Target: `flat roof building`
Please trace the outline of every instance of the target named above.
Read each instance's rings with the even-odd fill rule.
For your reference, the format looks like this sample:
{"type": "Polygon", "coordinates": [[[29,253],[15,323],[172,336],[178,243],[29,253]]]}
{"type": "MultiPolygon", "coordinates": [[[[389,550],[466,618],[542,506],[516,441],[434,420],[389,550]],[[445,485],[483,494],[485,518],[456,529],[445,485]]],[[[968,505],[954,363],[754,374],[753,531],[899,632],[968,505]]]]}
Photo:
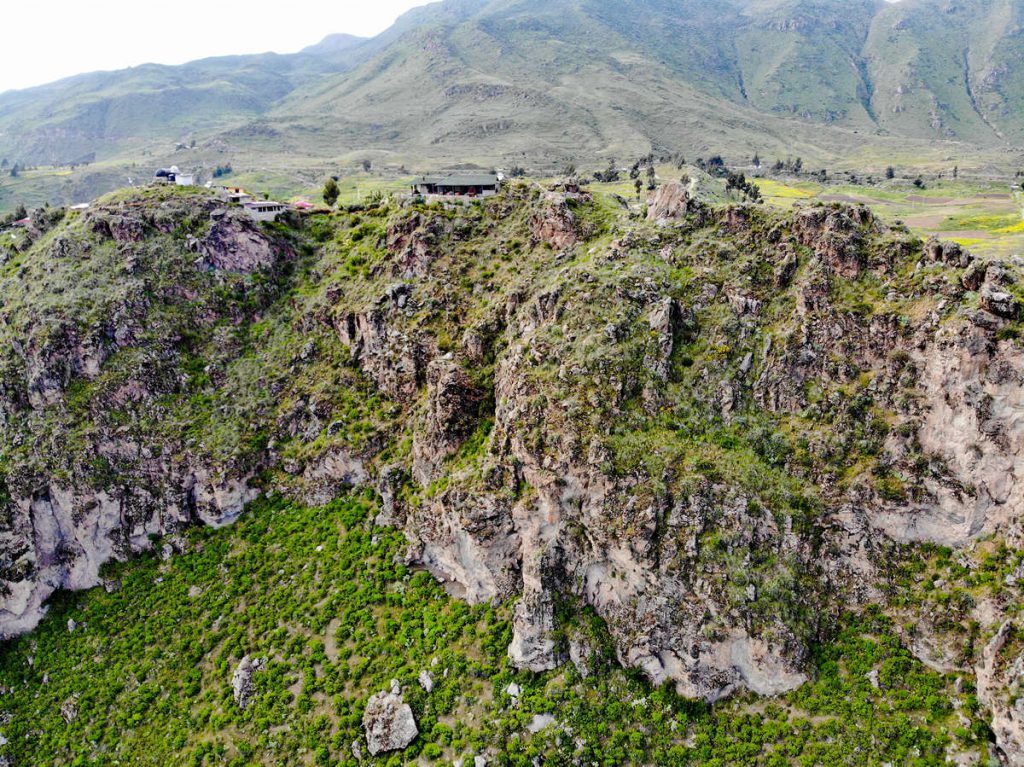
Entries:
{"type": "Polygon", "coordinates": [[[431,196],[484,197],[496,194],[500,189],[500,180],[498,176],[493,174],[481,174],[477,175],[446,175],[424,176],[418,179],[415,184],[415,192],[421,195],[431,196]]]}
{"type": "Polygon", "coordinates": [[[245,203],[243,207],[246,211],[254,220],[262,222],[271,222],[275,220],[278,215],[288,210],[287,204],[271,201],[250,201],[245,203]]]}

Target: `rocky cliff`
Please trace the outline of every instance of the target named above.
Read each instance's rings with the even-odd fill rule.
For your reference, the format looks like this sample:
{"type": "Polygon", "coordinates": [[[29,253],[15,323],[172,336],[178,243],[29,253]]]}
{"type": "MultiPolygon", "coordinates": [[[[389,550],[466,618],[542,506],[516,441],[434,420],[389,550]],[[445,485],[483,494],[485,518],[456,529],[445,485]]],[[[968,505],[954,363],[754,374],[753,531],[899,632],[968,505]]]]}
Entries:
{"type": "Polygon", "coordinates": [[[127,556],[184,525],[229,523],[257,493],[277,489],[321,504],[346,483],[372,486],[381,497],[379,523],[405,530],[408,562],[423,565],[470,602],[516,600],[510,656],[519,667],[542,671],[580,658],[580,638],[566,634],[558,615],[590,605],[608,625],[619,661],[690,697],[713,701],[742,688],[773,696],[803,684],[813,646],[828,636],[840,609],[874,603],[916,625],[904,641],[930,665],[973,674],[1005,760],[1024,764],[1021,716],[1005,692],[1020,684],[1014,610],[1020,591],[1009,575],[994,588],[980,576],[993,560],[1008,567],[1020,546],[1024,388],[1019,261],[980,262],[957,246],[920,240],[880,223],[867,208],[821,204],[783,213],[760,206],[708,206],[675,185],[659,189],[644,221],[578,193],[520,186],[483,205],[455,207],[389,204],[258,229],[207,198],[120,199],[60,225],[2,267],[4,366],[2,398],[3,632],[31,629],[53,589],[95,586],[103,561],[127,556]],[[933,568],[955,556],[962,571],[958,612],[938,609],[933,568]]]}

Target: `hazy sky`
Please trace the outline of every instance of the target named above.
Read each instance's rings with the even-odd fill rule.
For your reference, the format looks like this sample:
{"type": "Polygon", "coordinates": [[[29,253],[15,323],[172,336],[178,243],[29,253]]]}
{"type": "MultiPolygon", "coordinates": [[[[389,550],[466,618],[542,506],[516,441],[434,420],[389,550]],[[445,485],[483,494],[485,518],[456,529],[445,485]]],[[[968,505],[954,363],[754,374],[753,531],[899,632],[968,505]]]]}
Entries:
{"type": "Polygon", "coordinates": [[[369,37],[384,30],[402,13],[429,0],[243,0],[18,0],[3,4],[0,41],[0,91],[46,83],[67,76],[97,70],[118,69],[145,63],[177,64],[208,56],[272,51],[291,53],[318,41],[330,33],[342,32],[369,37]]]}

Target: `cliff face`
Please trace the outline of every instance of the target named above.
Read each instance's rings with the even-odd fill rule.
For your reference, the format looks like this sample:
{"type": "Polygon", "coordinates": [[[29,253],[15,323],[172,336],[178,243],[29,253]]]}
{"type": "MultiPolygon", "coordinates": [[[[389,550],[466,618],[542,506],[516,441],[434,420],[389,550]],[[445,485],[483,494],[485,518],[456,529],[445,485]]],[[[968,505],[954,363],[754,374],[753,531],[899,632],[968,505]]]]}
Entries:
{"type": "Polygon", "coordinates": [[[178,428],[149,429],[170,414],[169,400],[186,394],[194,365],[190,346],[204,336],[212,340],[220,326],[251,320],[255,306],[266,301],[252,281],[254,272],[272,273],[288,249],[276,247],[247,218],[208,199],[173,198],[111,202],[42,235],[36,249],[10,254],[3,273],[3,391],[0,397],[4,510],[0,539],[3,579],[0,635],[7,637],[33,628],[45,612],[44,601],[57,589],[86,589],[99,585],[102,564],[150,549],[153,540],[195,524],[222,526],[236,519],[256,494],[244,481],[252,466],[230,465],[195,454],[178,428]]]}
{"type": "MultiPolygon", "coordinates": [[[[382,502],[378,522],[405,530],[409,562],[421,563],[470,602],[517,599],[510,656],[522,668],[546,671],[570,660],[579,642],[560,627],[559,612],[588,604],[607,622],[620,661],[688,696],[712,701],[741,688],[772,696],[803,684],[809,655],[842,608],[876,602],[920,625],[905,641],[930,664],[973,672],[1007,761],[1024,759],[1018,712],[1002,693],[1020,683],[1012,614],[1017,581],[973,596],[961,619],[977,624],[987,649],[968,653],[900,569],[925,543],[954,547],[970,573],[990,540],[1020,547],[1024,358],[1019,340],[1020,264],[976,263],[967,252],[887,229],[862,207],[827,206],[782,213],[755,206],[710,208],[672,186],[659,189],[648,222],[627,220],[584,195],[515,188],[481,208],[386,208],[317,218],[270,236],[204,200],[104,207],[37,244],[25,269],[61,269],[55,240],[110,253],[104,269],[131,262],[130,277],[100,287],[116,300],[95,314],[121,318],[101,331],[87,321],[96,297],[59,307],[6,306],[11,350],[4,379],[5,501],[2,629],[7,635],[31,628],[52,589],[95,586],[101,563],[150,546],[150,538],[193,523],[226,524],[260,491],[279,488],[320,504],[345,483],[375,486],[382,502]],[[69,444],[42,459],[24,446],[32,441],[69,444]],[[40,333],[43,316],[56,331],[40,333]]],[[[5,296],[26,278],[6,272],[5,296]]]]}

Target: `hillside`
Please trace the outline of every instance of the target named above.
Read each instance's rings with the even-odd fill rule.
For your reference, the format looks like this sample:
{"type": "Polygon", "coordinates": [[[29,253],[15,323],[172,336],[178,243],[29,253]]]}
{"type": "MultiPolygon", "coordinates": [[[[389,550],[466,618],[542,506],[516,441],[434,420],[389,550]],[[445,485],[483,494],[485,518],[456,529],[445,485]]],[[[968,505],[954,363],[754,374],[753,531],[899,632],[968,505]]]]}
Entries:
{"type": "MultiPolygon", "coordinates": [[[[800,155],[829,165],[892,161],[976,161],[1000,158],[1024,145],[1020,0],[784,0],[631,0],[609,4],[593,0],[447,0],[412,11],[372,41],[337,35],[300,53],[212,59],[178,67],[147,66],[121,72],[85,75],[43,87],[0,95],[0,157],[24,165],[60,165],[90,159],[123,183],[130,166],[174,162],[207,171],[224,162],[281,173],[290,167],[317,166],[321,174],[344,158],[371,156],[394,165],[513,164],[553,168],[571,160],[658,154],[800,155]],[[174,144],[196,140],[198,148],[186,156],[173,156],[174,144]]],[[[48,191],[69,202],[74,185],[48,191]]],[[[78,193],[112,182],[99,176],[78,193]]]]}
{"type": "Polygon", "coordinates": [[[361,720],[369,697],[397,678],[421,726],[407,759],[481,755],[497,764],[588,761],[672,764],[832,764],[858,752],[877,762],[945,764],[946,754],[1024,762],[1016,699],[1020,590],[1022,290],[1020,261],[979,261],[964,249],[884,226],[865,207],[818,203],[782,211],[754,204],[707,204],[672,183],[654,192],[642,217],[603,197],[521,183],[483,204],[450,207],[393,201],[259,227],[213,198],[175,188],[116,194],[84,214],[52,211],[8,245],[0,269],[0,503],[2,507],[0,628],[7,637],[39,628],[1,650],[5,750],[15,764],[101,762],[115,755],[132,763],[349,763],[353,740],[366,760],[361,720]],[[233,671],[245,655],[267,662],[232,694],[233,671]]]}

